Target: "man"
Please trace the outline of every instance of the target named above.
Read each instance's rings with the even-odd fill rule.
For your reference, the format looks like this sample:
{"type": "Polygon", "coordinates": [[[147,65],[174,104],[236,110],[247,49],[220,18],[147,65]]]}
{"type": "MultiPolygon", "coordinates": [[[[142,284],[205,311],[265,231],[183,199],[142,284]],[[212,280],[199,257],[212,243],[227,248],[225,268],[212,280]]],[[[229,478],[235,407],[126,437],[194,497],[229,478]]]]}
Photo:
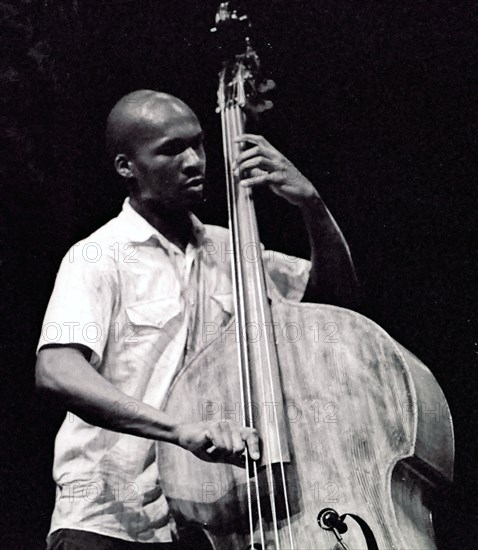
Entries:
{"type": "MultiPolygon", "coordinates": [[[[246,447],[252,459],[260,457],[257,432],[228,422],[201,422],[179,425],[159,408],[175,371],[201,346],[200,329],[206,321],[224,325],[232,317],[230,267],[221,254],[209,253],[217,247],[228,244],[228,232],[223,228],[202,225],[191,212],[202,196],[206,164],[201,127],[193,111],[179,99],[163,93],[141,89],[121,99],[112,110],[107,121],[107,141],[118,173],[128,183],[129,195],[119,216],[73,247],[64,258],[47,311],[38,348],[37,385],[55,396],[70,410],[56,438],[54,468],[57,496],[49,538],[49,548],[132,548],[149,542],[150,548],[161,547],[172,540],[167,507],[159,485],[155,461],[155,440],[179,445],[205,460],[238,462],[246,447]]],[[[299,299],[304,295],[325,302],[350,305],[356,289],[354,270],[345,240],[312,184],[261,136],[245,135],[238,139],[253,146],[240,154],[236,167],[246,186],[265,185],[301,209],[310,236],[313,266],[304,260],[268,262],[266,269],[284,296],[299,299]]]]}

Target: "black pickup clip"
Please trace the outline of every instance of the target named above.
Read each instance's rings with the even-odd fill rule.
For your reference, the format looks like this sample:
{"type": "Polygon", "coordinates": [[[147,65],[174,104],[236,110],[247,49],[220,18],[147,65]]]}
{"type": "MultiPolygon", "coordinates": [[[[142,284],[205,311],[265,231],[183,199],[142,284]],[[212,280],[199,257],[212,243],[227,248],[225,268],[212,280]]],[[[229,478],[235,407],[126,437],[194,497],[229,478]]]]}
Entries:
{"type": "Polygon", "coordinates": [[[342,536],[348,529],[347,525],[345,523],[345,518],[348,516],[355,520],[360,527],[366,541],[368,550],[378,550],[378,545],[371,529],[365,521],[357,515],[348,513],[341,515],[339,515],[337,511],[331,508],[325,508],[319,512],[317,519],[318,525],[323,529],[327,531],[332,531],[340,545],[345,549],[347,549],[342,536]]]}

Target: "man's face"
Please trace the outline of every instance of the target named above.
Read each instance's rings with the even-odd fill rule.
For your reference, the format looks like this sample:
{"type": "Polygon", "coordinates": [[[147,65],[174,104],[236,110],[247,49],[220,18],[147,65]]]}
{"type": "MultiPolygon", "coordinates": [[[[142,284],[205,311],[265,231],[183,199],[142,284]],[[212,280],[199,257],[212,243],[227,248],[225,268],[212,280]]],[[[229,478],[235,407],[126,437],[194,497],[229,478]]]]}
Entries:
{"type": "Polygon", "coordinates": [[[206,162],[203,144],[203,133],[197,117],[190,109],[174,107],[151,112],[146,123],[142,121],[130,160],[133,166],[133,173],[140,195],[140,199],[153,201],[168,209],[187,209],[200,201],[202,197],[206,162]]]}

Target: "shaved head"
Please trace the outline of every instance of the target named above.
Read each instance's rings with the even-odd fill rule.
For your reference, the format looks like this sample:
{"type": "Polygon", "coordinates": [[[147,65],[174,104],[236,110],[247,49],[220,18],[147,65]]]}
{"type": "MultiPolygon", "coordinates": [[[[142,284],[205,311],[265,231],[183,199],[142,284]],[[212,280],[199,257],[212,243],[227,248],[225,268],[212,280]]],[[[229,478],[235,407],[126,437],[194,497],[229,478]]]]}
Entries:
{"type": "Polygon", "coordinates": [[[157,125],[159,120],[165,123],[170,119],[176,116],[186,114],[196,117],[192,110],[181,100],[169,94],[150,90],[137,90],[121,98],[112,109],[108,117],[106,127],[106,142],[108,153],[111,159],[122,153],[128,156],[133,155],[136,148],[148,135],[152,125],[157,125]]]}
{"type": "Polygon", "coordinates": [[[201,201],[205,174],[206,159],[203,143],[203,131],[195,113],[180,99],[165,93],[149,90],[140,90],[131,93],[120,99],[109,114],[106,127],[106,136],[108,151],[114,163],[116,171],[127,185],[132,203],[138,212],[163,212],[187,212],[189,208],[201,201]]]}

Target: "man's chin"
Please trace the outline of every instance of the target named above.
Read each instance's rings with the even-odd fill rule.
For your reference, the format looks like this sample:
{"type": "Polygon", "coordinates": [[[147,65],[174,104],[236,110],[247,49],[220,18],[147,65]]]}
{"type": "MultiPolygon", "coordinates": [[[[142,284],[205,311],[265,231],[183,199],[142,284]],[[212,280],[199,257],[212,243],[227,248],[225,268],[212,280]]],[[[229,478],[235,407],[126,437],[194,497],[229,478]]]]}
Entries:
{"type": "Polygon", "coordinates": [[[148,209],[154,212],[158,215],[163,215],[167,214],[172,215],[176,214],[179,215],[188,211],[200,207],[203,202],[204,193],[203,189],[198,187],[199,188],[190,188],[173,200],[167,200],[151,197],[143,201],[143,204],[146,204],[148,209]]]}
{"type": "Polygon", "coordinates": [[[184,195],[184,205],[188,208],[193,208],[199,206],[203,203],[204,195],[203,185],[196,187],[191,187],[187,189],[184,195]]]}

